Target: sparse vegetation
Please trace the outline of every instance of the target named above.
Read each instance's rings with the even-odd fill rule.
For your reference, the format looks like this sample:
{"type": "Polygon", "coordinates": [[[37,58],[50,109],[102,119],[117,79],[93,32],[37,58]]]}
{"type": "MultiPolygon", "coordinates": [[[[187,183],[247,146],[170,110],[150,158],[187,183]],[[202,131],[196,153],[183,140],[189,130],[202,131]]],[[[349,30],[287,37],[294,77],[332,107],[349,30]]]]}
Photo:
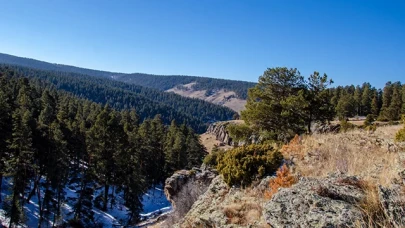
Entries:
{"type": "Polygon", "coordinates": [[[399,153],[386,153],[389,152],[395,152],[399,150],[398,146],[394,144],[391,140],[399,128],[399,126],[387,126],[377,128],[374,134],[365,134],[364,130],[358,129],[347,132],[334,135],[330,134],[320,135],[304,136],[301,142],[302,146],[301,156],[305,156],[306,160],[298,160],[295,164],[295,170],[305,176],[312,176],[316,177],[327,176],[328,173],[341,172],[350,175],[358,176],[373,183],[388,185],[393,180],[398,177],[397,164],[399,157],[399,153]]]}

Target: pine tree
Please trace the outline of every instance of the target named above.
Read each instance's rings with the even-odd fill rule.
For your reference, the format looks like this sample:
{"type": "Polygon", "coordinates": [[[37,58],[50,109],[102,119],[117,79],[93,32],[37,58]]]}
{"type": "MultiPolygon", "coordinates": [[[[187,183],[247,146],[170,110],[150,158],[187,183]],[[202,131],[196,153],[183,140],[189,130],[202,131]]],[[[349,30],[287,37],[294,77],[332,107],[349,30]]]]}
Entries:
{"type": "Polygon", "coordinates": [[[373,97],[371,103],[371,112],[374,116],[375,118],[378,117],[380,110],[379,99],[378,92],[376,91],[374,91],[373,97]]]}
{"type": "Polygon", "coordinates": [[[403,85],[402,86],[402,91],[401,89],[402,97],[402,103],[401,114],[405,114],[405,84],[403,85]]]}
{"type": "Polygon", "coordinates": [[[177,165],[176,159],[177,157],[176,152],[173,148],[177,133],[179,130],[175,120],[174,119],[168,129],[166,137],[164,146],[165,160],[165,170],[166,174],[171,175],[176,169],[176,163],[177,165]]]}
{"type": "Polygon", "coordinates": [[[336,108],[337,116],[338,114],[339,119],[345,119],[354,115],[355,115],[356,111],[356,104],[354,98],[348,92],[340,97],[338,104],[336,108]]]}
{"type": "MultiPolygon", "coordinates": [[[[11,125],[11,108],[9,102],[8,96],[6,94],[6,84],[0,83],[0,186],[2,186],[2,181],[5,170],[4,164],[4,160],[6,159],[8,152],[9,143],[10,139],[12,126],[11,125]]],[[[2,202],[2,199],[0,195],[0,202],[2,202]]]]}
{"type": "Polygon", "coordinates": [[[401,108],[402,106],[401,89],[399,82],[395,83],[393,85],[392,92],[393,90],[391,101],[389,106],[388,109],[385,110],[385,116],[388,120],[392,121],[401,119],[400,118],[401,108]]]}
{"type": "Polygon", "coordinates": [[[146,188],[145,183],[145,179],[141,172],[139,165],[140,159],[140,152],[139,148],[140,142],[140,138],[138,134],[139,122],[139,117],[133,109],[131,112],[126,111],[122,112],[122,116],[121,123],[126,134],[125,149],[117,157],[117,163],[118,171],[117,176],[118,182],[118,186],[122,186],[125,203],[125,206],[130,210],[129,214],[128,225],[130,225],[137,221],[142,208],[141,198],[146,188]]]}
{"type": "Polygon", "coordinates": [[[95,123],[89,131],[88,140],[89,143],[88,148],[90,152],[94,157],[94,165],[97,172],[98,179],[99,183],[104,186],[104,193],[101,197],[103,203],[102,210],[107,212],[107,208],[109,192],[110,187],[113,183],[113,178],[115,174],[115,153],[120,151],[121,149],[120,141],[117,141],[117,134],[122,135],[117,132],[119,120],[115,113],[110,111],[111,110],[107,104],[97,117],[97,119],[95,123]]]}
{"type": "Polygon", "coordinates": [[[368,83],[364,83],[362,87],[362,92],[363,90],[361,101],[362,111],[362,115],[364,115],[366,116],[371,113],[371,105],[373,97],[373,94],[371,89],[371,85],[368,83]]]}
{"type": "Polygon", "coordinates": [[[379,119],[385,121],[383,120],[388,120],[388,109],[390,105],[393,91],[393,86],[391,82],[387,82],[383,90],[382,97],[382,106],[380,110],[380,112],[379,119]]]}
{"type": "Polygon", "coordinates": [[[354,99],[356,114],[357,116],[358,114],[358,116],[362,114],[362,92],[360,87],[358,86],[356,86],[353,97],[354,99]]]}
{"type": "Polygon", "coordinates": [[[287,138],[290,132],[302,133],[304,131],[302,119],[296,117],[300,115],[294,112],[302,109],[297,108],[292,111],[283,109],[283,105],[289,107],[295,107],[288,104],[292,102],[298,103],[303,94],[299,94],[305,87],[303,78],[297,69],[279,68],[272,68],[266,70],[262,76],[260,76],[258,84],[253,88],[249,89],[246,109],[241,114],[243,119],[247,124],[255,129],[262,129],[274,133],[275,138],[287,138]],[[290,99],[295,95],[297,99],[290,99]]]}
{"type": "Polygon", "coordinates": [[[31,176],[35,167],[33,160],[34,149],[32,146],[32,128],[31,128],[33,120],[30,109],[32,106],[31,89],[28,84],[28,80],[21,81],[22,85],[17,97],[17,108],[13,113],[12,117],[13,121],[13,130],[11,143],[9,147],[11,151],[10,157],[6,160],[7,174],[13,178],[12,194],[11,195],[5,204],[7,215],[10,219],[9,227],[13,227],[13,225],[17,225],[24,221],[24,213],[23,208],[25,201],[25,189],[29,182],[31,176]]]}
{"type": "Polygon", "coordinates": [[[193,130],[190,128],[188,128],[188,134],[186,137],[186,142],[187,162],[187,168],[190,169],[196,166],[200,166],[204,158],[207,154],[206,148],[201,144],[199,140],[200,140],[198,135],[194,134],[193,130]]]}

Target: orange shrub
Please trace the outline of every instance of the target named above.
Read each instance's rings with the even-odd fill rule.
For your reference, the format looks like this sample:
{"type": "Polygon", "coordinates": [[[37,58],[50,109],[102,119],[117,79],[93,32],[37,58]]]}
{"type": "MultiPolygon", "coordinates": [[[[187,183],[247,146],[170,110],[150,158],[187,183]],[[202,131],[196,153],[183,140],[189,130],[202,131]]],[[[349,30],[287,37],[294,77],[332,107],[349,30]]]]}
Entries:
{"type": "Polygon", "coordinates": [[[269,185],[270,189],[265,192],[265,198],[269,199],[276,193],[277,193],[279,188],[286,188],[290,187],[294,184],[297,183],[297,179],[292,175],[291,174],[289,169],[285,163],[276,173],[276,177],[275,178],[270,180],[269,185]]]}
{"type": "Polygon", "coordinates": [[[281,150],[280,150],[281,152],[284,156],[285,157],[290,159],[293,156],[297,156],[300,158],[304,157],[303,156],[303,146],[301,142],[301,139],[299,135],[295,135],[295,137],[287,144],[282,146],[281,150]]]}

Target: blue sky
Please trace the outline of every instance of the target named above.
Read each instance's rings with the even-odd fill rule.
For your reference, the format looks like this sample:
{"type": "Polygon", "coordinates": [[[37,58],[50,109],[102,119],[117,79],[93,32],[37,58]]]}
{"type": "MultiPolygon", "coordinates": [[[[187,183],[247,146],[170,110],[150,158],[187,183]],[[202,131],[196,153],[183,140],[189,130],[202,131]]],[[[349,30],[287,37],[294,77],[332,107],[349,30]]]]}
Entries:
{"type": "Polygon", "coordinates": [[[96,69],[120,72],[140,72],[158,74],[170,74],[193,75],[251,81],[256,81],[266,68],[280,66],[297,67],[303,75],[308,75],[315,70],[327,73],[338,85],[357,84],[367,81],[380,88],[388,80],[405,82],[405,1],[380,1],[366,0],[362,1],[334,0],[286,1],[278,0],[149,0],[105,0],[34,0],[0,0],[1,9],[0,30],[0,52],[52,62],[96,69]]]}

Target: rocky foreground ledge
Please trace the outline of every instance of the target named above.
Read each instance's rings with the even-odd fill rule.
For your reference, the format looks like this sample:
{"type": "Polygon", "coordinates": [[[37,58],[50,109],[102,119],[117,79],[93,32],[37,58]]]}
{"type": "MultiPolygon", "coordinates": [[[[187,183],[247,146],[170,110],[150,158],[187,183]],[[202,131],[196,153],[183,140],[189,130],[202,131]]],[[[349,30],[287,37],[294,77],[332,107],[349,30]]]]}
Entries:
{"type": "MultiPolygon", "coordinates": [[[[325,178],[317,178],[301,177],[298,182],[290,188],[281,189],[270,199],[265,199],[263,194],[269,183],[270,177],[264,179],[249,189],[232,188],[227,186],[220,175],[216,175],[216,171],[196,169],[189,171],[179,171],[167,180],[165,190],[166,195],[179,215],[174,223],[170,223],[170,227],[268,227],[268,224],[272,227],[366,227],[362,220],[363,212],[358,205],[368,196],[363,188],[362,183],[358,178],[341,174],[332,174],[325,178]]],[[[377,191],[379,199],[382,204],[382,210],[398,227],[405,222],[405,201],[397,194],[401,189],[402,185],[394,185],[390,188],[378,186],[377,191]]]]}

